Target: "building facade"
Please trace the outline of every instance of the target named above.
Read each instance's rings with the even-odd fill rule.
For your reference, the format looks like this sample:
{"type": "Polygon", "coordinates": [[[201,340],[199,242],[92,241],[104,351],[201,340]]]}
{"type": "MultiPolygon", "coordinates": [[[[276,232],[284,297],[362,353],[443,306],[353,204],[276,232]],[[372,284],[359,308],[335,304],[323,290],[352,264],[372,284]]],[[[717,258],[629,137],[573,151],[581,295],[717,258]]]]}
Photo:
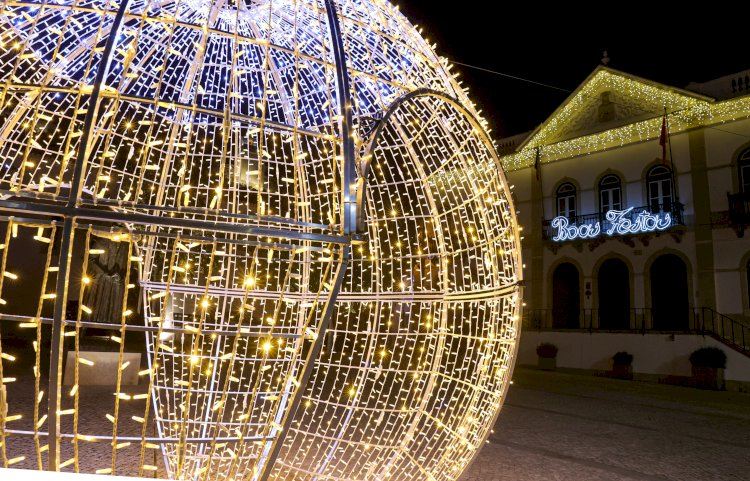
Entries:
{"type": "Polygon", "coordinates": [[[502,160],[515,196],[523,237],[523,254],[525,265],[525,329],[656,332],[692,332],[709,330],[741,350],[748,349],[747,321],[750,317],[750,235],[744,235],[750,220],[750,71],[682,89],[664,85],[601,66],[542,124],[502,160]]]}

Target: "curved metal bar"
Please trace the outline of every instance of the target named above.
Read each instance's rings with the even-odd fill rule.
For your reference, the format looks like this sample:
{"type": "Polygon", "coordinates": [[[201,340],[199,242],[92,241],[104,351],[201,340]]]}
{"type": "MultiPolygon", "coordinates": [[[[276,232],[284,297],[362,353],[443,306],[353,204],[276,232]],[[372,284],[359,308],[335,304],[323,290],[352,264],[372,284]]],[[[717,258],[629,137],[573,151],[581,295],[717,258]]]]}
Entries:
{"type": "MultiPolygon", "coordinates": [[[[48,409],[49,417],[49,446],[48,471],[60,471],[60,416],[61,404],[60,387],[62,383],[62,372],[60,368],[63,354],[62,335],[67,298],[67,287],[70,271],[70,257],[72,256],[75,215],[65,217],[62,235],[59,270],[57,277],[56,290],[59,295],[55,298],[50,356],[48,409]]],[[[130,0],[122,0],[112,24],[98,68],[93,88],[89,100],[89,107],[85,118],[82,136],[77,153],[70,193],[66,205],[70,209],[74,209],[77,205],[81,193],[88,146],[92,136],[94,124],[98,113],[98,105],[104,81],[109,70],[116,41],[130,0]]],[[[106,9],[102,15],[108,15],[106,9]]]]}
{"type": "Polygon", "coordinates": [[[267,452],[259,459],[258,464],[261,468],[257,477],[247,478],[256,481],[268,481],[286,436],[290,429],[312,373],[315,361],[319,356],[325,338],[325,334],[336,306],[336,300],[342,286],[349,262],[349,246],[345,246],[340,253],[341,259],[330,294],[324,309],[316,337],[306,356],[299,378],[299,385],[294,393],[281,421],[281,428],[277,432],[274,440],[266,445],[267,452]]]}
{"type": "Polygon", "coordinates": [[[368,178],[373,156],[373,151],[380,139],[381,133],[397,109],[403,104],[417,97],[435,97],[447,101],[464,115],[475,126],[478,134],[488,146],[493,146],[491,150],[493,158],[498,168],[502,174],[501,165],[496,150],[480,123],[472,113],[462,105],[458,99],[448,94],[427,88],[420,88],[403,95],[397,99],[390,105],[372,133],[360,166],[360,176],[362,183],[356,191],[356,212],[358,212],[357,223],[357,232],[366,232],[364,205],[368,178]]]}
{"type": "Polygon", "coordinates": [[[113,21],[98,68],[97,73],[89,100],[89,107],[84,121],[83,132],[77,154],[67,207],[75,207],[81,191],[88,147],[92,136],[94,123],[98,114],[98,103],[100,99],[102,87],[111,64],[114,48],[125,13],[131,0],[122,0],[122,1],[113,21]]]}
{"type": "Polygon", "coordinates": [[[361,212],[358,208],[356,200],[357,194],[352,192],[356,179],[356,156],[353,138],[351,93],[347,69],[346,56],[339,20],[334,0],[325,0],[326,8],[336,70],[337,90],[341,120],[341,129],[344,165],[342,183],[342,233],[346,235],[358,232],[359,218],[361,212]]]}
{"type": "MultiPolygon", "coordinates": [[[[464,115],[475,128],[477,134],[488,147],[502,182],[507,186],[507,181],[498,155],[491,140],[477,118],[454,97],[444,93],[427,88],[421,88],[405,94],[392,103],[372,133],[360,166],[361,185],[357,192],[357,209],[363,213],[359,219],[362,224],[358,226],[358,230],[366,231],[364,210],[367,181],[369,175],[375,148],[378,144],[382,132],[388,124],[391,117],[402,104],[418,97],[434,97],[446,101],[464,115]]],[[[523,294],[523,274],[521,270],[518,274],[518,282],[503,288],[516,291],[520,299],[523,294]]],[[[512,212],[516,212],[512,197],[508,195],[507,201],[512,212]]],[[[467,469],[477,458],[478,450],[476,450],[467,464],[467,469]]],[[[509,390],[505,389],[499,401],[499,406],[503,403],[509,390]]],[[[512,357],[516,359],[518,348],[518,343],[514,343],[512,357]]],[[[499,412],[499,408],[492,418],[491,425],[495,425],[499,412]]],[[[463,294],[459,296],[468,300],[475,296],[463,294]]],[[[520,246],[520,238],[516,230],[515,241],[520,246]]],[[[510,366],[510,376],[512,376],[513,366],[510,366]]]]}

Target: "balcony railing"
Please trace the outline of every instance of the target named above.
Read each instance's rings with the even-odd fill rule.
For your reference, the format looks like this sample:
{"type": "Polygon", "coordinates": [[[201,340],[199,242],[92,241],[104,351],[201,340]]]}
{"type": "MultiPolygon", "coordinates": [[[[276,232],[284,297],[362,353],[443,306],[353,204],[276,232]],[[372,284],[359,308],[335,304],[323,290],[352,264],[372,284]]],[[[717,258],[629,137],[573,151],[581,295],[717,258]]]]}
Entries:
{"type": "MultiPolygon", "coordinates": [[[[670,227],[677,225],[684,225],[684,205],[678,201],[672,201],[659,204],[654,203],[649,205],[632,208],[628,213],[618,218],[618,221],[627,220],[634,224],[638,221],[639,216],[645,211],[651,214],[670,214],[671,220],[670,227]]],[[[607,212],[603,212],[581,215],[568,218],[568,225],[576,227],[586,225],[592,225],[598,222],[600,225],[600,232],[599,237],[608,235],[605,233],[613,227],[613,223],[606,216],[607,212]]],[[[556,236],[558,229],[552,226],[553,219],[548,219],[543,221],[543,239],[549,240],[556,236]]],[[[623,235],[620,232],[612,235],[623,235]]]]}
{"type": "Polygon", "coordinates": [[[700,316],[700,309],[683,309],[683,312],[677,313],[673,310],[668,313],[663,313],[659,309],[649,308],[631,308],[624,312],[617,312],[607,309],[588,308],[579,310],[575,313],[558,313],[551,309],[528,309],[523,311],[523,327],[532,330],[572,330],[633,332],[644,333],[648,331],[687,332],[696,332],[701,330],[702,322],[700,316]]]}
{"type": "Polygon", "coordinates": [[[615,312],[611,310],[589,309],[580,309],[577,316],[566,315],[559,319],[552,309],[530,309],[523,312],[523,329],[544,331],[548,330],[602,332],[624,332],[645,334],[654,332],[687,333],[709,335],[740,352],[750,356],[750,326],[749,326],[707,307],[680,309],[632,308],[624,312],[615,312]]]}

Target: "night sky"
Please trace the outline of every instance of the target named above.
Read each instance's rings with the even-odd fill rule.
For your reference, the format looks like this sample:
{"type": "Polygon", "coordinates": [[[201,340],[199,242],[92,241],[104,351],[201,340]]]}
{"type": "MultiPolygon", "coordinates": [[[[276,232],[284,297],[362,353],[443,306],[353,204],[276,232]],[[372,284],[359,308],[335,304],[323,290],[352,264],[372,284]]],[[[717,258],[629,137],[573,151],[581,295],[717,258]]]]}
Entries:
{"type": "MultiPolygon", "coordinates": [[[[750,68],[750,30],[745,23],[746,12],[733,8],[731,3],[716,4],[716,9],[704,4],[705,10],[688,11],[685,6],[673,11],[651,5],[646,9],[636,4],[619,2],[601,3],[592,13],[576,11],[572,2],[564,2],[552,8],[545,2],[504,3],[486,2],[436,2],[432,0],[408,0],[397,3],[410,21],[423,27],[425,36],[433,43],[437,42],[437,53],[452,60],[571,90],[575,89],[599,64],[604,50],[609,51],[610,67],[652,80],[677,87],[684,87],[691,81],[702,82],[750,68]],[[499,16],[476,7],[492,5],[506,13],[499,16]],[[598,21],[588,20],[592,14],[598,21]],[[687,14],[693,18],[679,18],[687,14]]],[[[569,93],[456,65],[471,96],[490,123],[496,139],[531,130],[544,121],[567,97],[569,93]]]]}

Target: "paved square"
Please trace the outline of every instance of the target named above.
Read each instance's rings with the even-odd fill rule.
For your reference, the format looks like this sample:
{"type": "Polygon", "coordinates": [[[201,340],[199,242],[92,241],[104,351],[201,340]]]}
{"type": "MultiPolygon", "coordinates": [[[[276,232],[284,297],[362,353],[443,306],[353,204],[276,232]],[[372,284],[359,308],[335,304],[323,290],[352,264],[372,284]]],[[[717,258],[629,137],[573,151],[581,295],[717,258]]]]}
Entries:
{"type": "Polygon", "coordinates": [[[681,387],[532,370],[519,368],[515,370],[514,381],[499,417],[496,431],[461,481],[602,480],[694,481],[750,480],[750,394],[706,391],[681,387]]]}
{"type": "MultiPolygon", "coordinates": [[[[680,387],[516,368],[512,386],[498,421],[497,430],[461,481],[623,481],[630,480],[659,481],[722,481],[750,479],[750,394],[706,391],[680,387]]],[[[81,399],[79,429],[86,433],[107,434],[110,425],[104,416],[113,403],[112,387],[87,386],[81,399]]],[[[13,384],[11,413],[24,413],[24,421],[16,421],[26,428],[32,418],[33,383],[26,379],[13,384]]],[[[111,447],[106,443],[86,443],[81,469],[89,472],[111,465],[111,447]]],[[[34,444],[30,438],[13,436],[7,440],[12,456],[26,455],[26,459],[13,467],[32,469],[37,467],[34,444]]],[[[126,421],[133,415],[142,415],[143,401],[121,403],[122,424],[119,436],[140,436],[140,424],[126,421]]],[[[136,475],[139,458],[138,442],[117,452],[117,475],[136,475]]],[[[160,466],[157,477],[164,477],[163,465],[157,451],[149,450],[146,461],[160,466]]],[[[72,444],[67,440],[62,443],[62,460],[72,457],[72,444]]],[[[72,432],[70,416],[65,416],[63,432],[72,432]]],[[[144,391],[145,386],[137,386],[132,393],[144,391]]],[[[70,407],[70,398],[64,395],[65,407],[70,407]]]]}

